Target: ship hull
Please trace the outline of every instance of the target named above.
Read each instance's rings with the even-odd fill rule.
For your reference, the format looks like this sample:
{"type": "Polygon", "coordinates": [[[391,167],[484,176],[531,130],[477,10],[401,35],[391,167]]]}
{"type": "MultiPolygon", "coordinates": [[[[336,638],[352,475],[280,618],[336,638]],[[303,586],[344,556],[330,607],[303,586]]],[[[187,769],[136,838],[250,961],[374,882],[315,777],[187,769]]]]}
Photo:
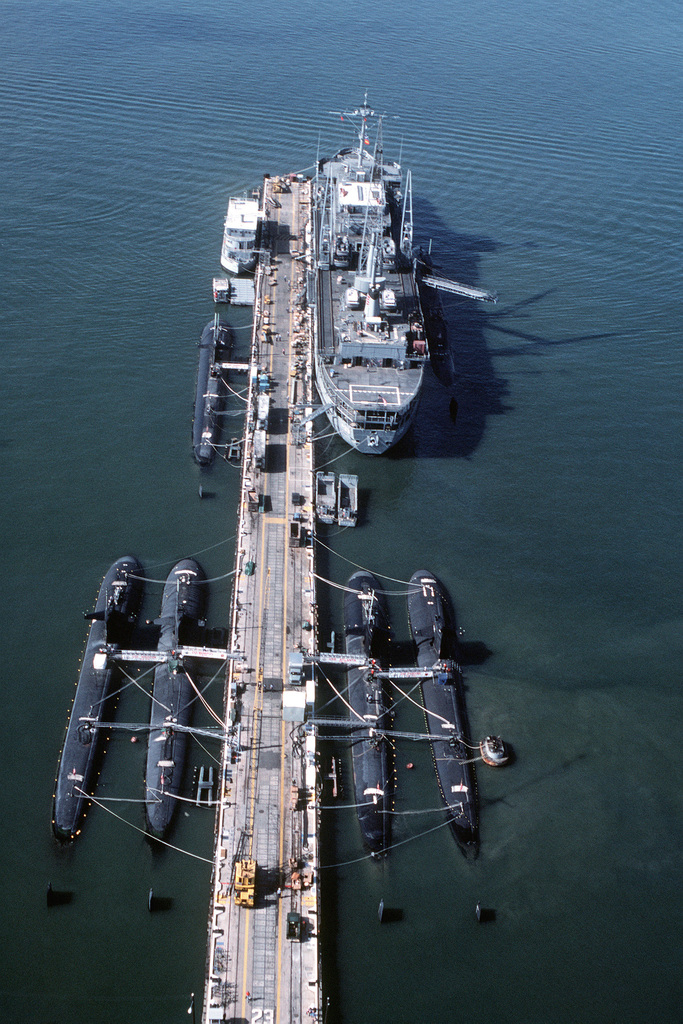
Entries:
{"type": "Polygon", "coordinates": [[[363,454],[374,455],[383,455],[404,437],[411,425],[417,408],[417,395],[404,412],[404,420],[396,430],[366,429],[352,425],[343,417],[338,404],[338,398],[331,384],[328,371],[320,360],[316,359],[316,385],[322,404],[329,407],[326,412],[329,422],[338,435],[350,446],[363,454]]]}
{"type": "Polygon", "coordinates": [[[52,825],[55,836],[63,841],[70,841],[79,834],[89,801],[94,792],[102,747],[99,729],[90,727],[81,720],[85,717],[93,719],[95,724],[104,720],[111,710],[112,667],[106,661],[100,669],[92,662],[105,643],[121,646],[129,642],[140,607],[143,592],[142,565],[133,556],[124,556],[111,566],[101,585],[94,611],[98,617],[92,620],[59,764],[54,795],[52,825]],[[116,588],[119,596],[113,605],[111,600],[116,588]]]}
{"type": "MultiPolygon", "coordinates": [[[[393,758],[389,740],[372,735],[372,729],[389,727],[389,700],[380,680],[370,680],[366,669],[350,668],[348,672],[348,701],[351,707],[350,719],[354,725],[362,720],[369,723],[369,729],[353,729],[352,734],[352,759],[355,800],[360,828],[364,843],[373,854],[381,855],[389,849],[391,834],[391,815],[394,793],[393,758]]],[[[345,649],[348,654],[368,657],[372,654],[379,635],[385,633],[388,619],[386,608],[377,579],[368,572],[359,571],[349,579],[344,600],[345,649]],[[368,620],[368,605],[361,600],[359,594],[373,591],[378,595],[374,623],[368,620]]]]}
{"type": "Polygon", "coordinates": [[[255,252],[245,259],[239,259],[226,253],[221,255],[220,263],[223,269],[235,275],[242,273],[249,273],[253,271],[256,265],[257,258],[255,252]]]}
{"type": "MultiPolygon", "coordinates": [[[[182,782],[185,763],[188,734],[177,730],[174,726],[188,727],[191,722],[194,692],[185,672],[174,661],[160,663],[155,668],[145,782],[145,809],[148,832],[159,838],[165,834],[171,824],[182,782]]],[[[164,587],[160,619],[161,631],[158,643],[158,651],[171,652],[179,645],[197,643],[206,605],[206,575],[194,559],[183,559],[173,567],[164,587]]]]}
{"type": "MultiPolygon", "coordinates": [[[[465,853],[475,856],[478,849],[478,823],[476,779],[472,759],[474,755],[470,741],[460,670],[456,670],[423,680],[421,686],[428,732],[439,733],[447,722],[449,739],[431,742],[435,772],[453,832],[465,853]]],[[[417,665],[429,669],[438,661],[452,658],[455,652],[455,641],[452,615],[446,591],[433,574],[425,570],[419,570],[411,577],[407,602],[410,627],[417,650],[417,665]]]]}

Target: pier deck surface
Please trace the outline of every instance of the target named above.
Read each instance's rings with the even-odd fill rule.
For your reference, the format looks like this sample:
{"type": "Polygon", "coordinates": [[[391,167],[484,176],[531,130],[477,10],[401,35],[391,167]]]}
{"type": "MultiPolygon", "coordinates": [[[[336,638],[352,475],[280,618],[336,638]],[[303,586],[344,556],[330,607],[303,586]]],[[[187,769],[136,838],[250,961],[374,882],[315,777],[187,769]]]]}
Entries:
{"type": "Polygon", "coordinates": [[[305,283],[305,237],[310,214],[310,182],[295,181],[280,191],[276,180],[265,178],[263,254],[256,272],[254,319],[232,610],[232,649],[243,652],[244,661],[229,663],[226,687],[226,716],[231,736],[224,746],[217,813],[213,887],[209,917],[206,980],[202,1019],[207,1024],[219,1021],[277,1023],[321,1019],[319,967],[318,809],[315,739],[304,739],[301,722],[306,687],[289,685],[288,662],[290,651],[313,650],[317,634],[313,539],[314,513],[312,423],[297,431],[295,421],[304,419],[312,400],[312,336],[306,308],[299,302],[305,283]],[[262,372],[268,373],[270,404],[265,465],[259,468],[253,442],[262,372]],[[235,904],[236,865],[245,860],[257,861],[254,906],[235,904]],[[301,938],[287,938],[288,914],[301,915],[301,938]],[[292,531],[300,534],[303,527],[305,543],[292,543],[292,531]]]}

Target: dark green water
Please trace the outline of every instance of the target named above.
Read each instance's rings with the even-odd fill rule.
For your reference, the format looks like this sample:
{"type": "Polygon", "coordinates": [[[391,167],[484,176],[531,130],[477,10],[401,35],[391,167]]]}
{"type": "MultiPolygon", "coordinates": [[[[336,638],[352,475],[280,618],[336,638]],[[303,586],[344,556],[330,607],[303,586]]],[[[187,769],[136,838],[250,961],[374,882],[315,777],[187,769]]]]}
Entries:
{"type": "MultiPolygon", "coordinates": [[[[468,4],[265,4],[3,0],[0,11],[0,328],[3,359],[0,441],[3,479],[2,693],[2,1017],[18,1024],[185,1021],[190,991],[202,992],[209,867],[203,860],[151,850],[139,832],[95,807],[73,849],[57,849],[49,828],[53,778],[86,631],[81,617],[111,561],[130,550],[157,580],[182,556],[196,554],[212,578],[232,568],[237,478],[230,466],[217,466],[204,485],[215,497],[200,503],[189,441],[197,339],[213,311],[211,295],[227,198],[272,173],[310,167],[317,153],[347,141],[330,112],[368,99],[386,113],[385,151],[413,169],[417,242],[429,243],[444,274],[499,292],[499,304],[481,310],[453,300],[447,308],[458,373],[458,424],[448,418],[449,394],[430,377],[416,426],[398,453],[378,462],[347,454],[338,440],[320,441],[320,460],[361,476],[363,527],[330,539],[320,565],[342,584],[356,563],[403,582],[420,566],[438,572],[451,593],[466,646],[491,653],[465,668],[473,736],[499,732],[515,747],[516,764],[502,772],[480,770],[481,855],[466,863],[441,821],[428,750],[399,747],[396,840],[401,843],[382,867],[363,859],[353,810],[325,815],[325,871],[330,1022],[671,1022],[681,1020],[681,767],[675,740],[681,721],[681,155],[683,32],[677,3],[552,6],[539,2],[468,4]],[[403,919],[380,929],[375,912],[380,895],[403,919]],[[47,911],[44,890],[49,881],[73,900],[47,911]],[[145,900],[150,886],[172,906],[149,916],[145,900]],[[476,926],[476,901],[496,910],[495,924],[476,926]]],[[[99,791],[108,796],[140,795],[144,752],[119,735],[110,743],[99,791]]],[[[212,820],[194,811],[180,818],[172,841],[202,858],[211,856],[212,820]]],[[[395,638],[408,638],[402,582],[390,582],[395,638]]],[[[228,581],[211,587],[211,623],[225,624],[228,581]]],[[[321,589],[324,622],[340,627],[340,592],[321,589]]],[[[145,696],[131,689],[125,693],[125,720],[145,716],[145,696]]],[[[134,803],[109,806],[140,827],[143,813],[134,803]]],[[[421,728],[420,713],[400,705],[401,728],[421,728]]],[[[161,588],[151,587],[144,613],[157,615],[161,588]]],[[[196,748],[189,764],[209,763],[196,748]]]]}

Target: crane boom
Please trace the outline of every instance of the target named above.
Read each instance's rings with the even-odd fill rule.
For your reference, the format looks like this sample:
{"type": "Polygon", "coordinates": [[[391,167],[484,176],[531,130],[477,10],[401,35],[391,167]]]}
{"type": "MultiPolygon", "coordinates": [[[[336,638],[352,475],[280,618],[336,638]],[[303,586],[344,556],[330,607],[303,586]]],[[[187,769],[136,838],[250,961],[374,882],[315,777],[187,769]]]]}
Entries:
{"type": "Polygon", "coordinates": [[[435,277],[431,275],[425,275],[421,277],[421,282],[430,287],[460,295],[473,299],[495,303],[497,302],[497,296],[484,290],[443,278],[435,277]]]}

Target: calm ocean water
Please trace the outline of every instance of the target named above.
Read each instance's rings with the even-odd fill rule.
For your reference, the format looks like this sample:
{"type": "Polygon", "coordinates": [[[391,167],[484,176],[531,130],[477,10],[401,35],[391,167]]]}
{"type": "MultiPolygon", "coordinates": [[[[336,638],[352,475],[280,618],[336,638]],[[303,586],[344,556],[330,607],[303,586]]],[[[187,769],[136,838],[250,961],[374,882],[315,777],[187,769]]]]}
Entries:
{"type": "MultiPolygon", "coordinates": [[[[0,328],[3,362],[0,442],[4,500],[1,764],[5,835],[0,854],[5,951],[1,968],[1,1018],[19,1024],[185,1021],[190,992],[202,992],[209,869],[204,860],[151,851],[140,832],[142,812],[135,803],[110,804],[130,825],[95,807],[73,849],[57,849],[49,828],[54,773],[86,631],[82,617],[111,561],[130,550],[161,580],[177,557],[196,553],[212,578],[232,568],[237,475],[218,465],[206,483],[214,499],[199,503],[189,435],[197,339],[213,312],[211,294],[227,197],[274,173],[302,169],[348,137],[332,112],[368,99],[386,112],[385,151],[413,169],[417,241],[429,244],[443,273],[498,292],[497,306],[446,305],[456,365],[457,424],[447,416],[451,393],[430,374],[416,426],[401,449],[379,463],[348,454],[336,439],[320,442],[319,458],[361,476],[363,527],[331,538],[320,564],[335,582],[345,582],[355,562],[388,576],[396,641],[408,638],[402,583],[420,566],[437,571],[452,594],[464,643],[472,735],[499,732],[515,747],[516,763],[502,772],[480,769],[481,854],[466,863],[442,821],[428,750],[399,747],[396,838],[400,844],[383,866],[363,860],[353,810],[325,814],[326,869],[324,943],[331,1024],[525,1022],[681,1021],[683,777],[676,741],[681,719],[681,124],[683,120],[683,27],[674,0],[555,6],[532,0],[448,6],[434,0],[348,5],[303,0],[297,5],[168,0],[4,0],[0,6],[0,328]],[[375,911],[381,896],[403,919],[380,928],[375,911]],[[165,913],[147,914],[148,887],[172,902],[165,913]],[[48,880],[72,902],[46,910],[48,880]],[[476,925],[476,901],[496,910],[495,923],[476,925]]],[[[121,735],[111,740],[101,780],[102,796],[139,796],[144,752],[121,735]]],[[[195,811],[179,820],[173,841],[199,858],[211,857],[212,819],[195,811]]],[[[321,594],[325,626],[340,627],[339,592],[326,587],[321,594]]],[[[211,590],[211,624],[226,623],[228,583],[211,590]]],[[[146,715],[146,696],[132,688],[125,694],[125,721],[146,715]]],[[[420,714],[399,706],[401,728],[421,729],[420,714]]],[[[151,585],[145,613],[157,615],[160,588],[151,585]]],[[[197,747],[190,763],[208,763],[209,755],[197,747]]]]}

